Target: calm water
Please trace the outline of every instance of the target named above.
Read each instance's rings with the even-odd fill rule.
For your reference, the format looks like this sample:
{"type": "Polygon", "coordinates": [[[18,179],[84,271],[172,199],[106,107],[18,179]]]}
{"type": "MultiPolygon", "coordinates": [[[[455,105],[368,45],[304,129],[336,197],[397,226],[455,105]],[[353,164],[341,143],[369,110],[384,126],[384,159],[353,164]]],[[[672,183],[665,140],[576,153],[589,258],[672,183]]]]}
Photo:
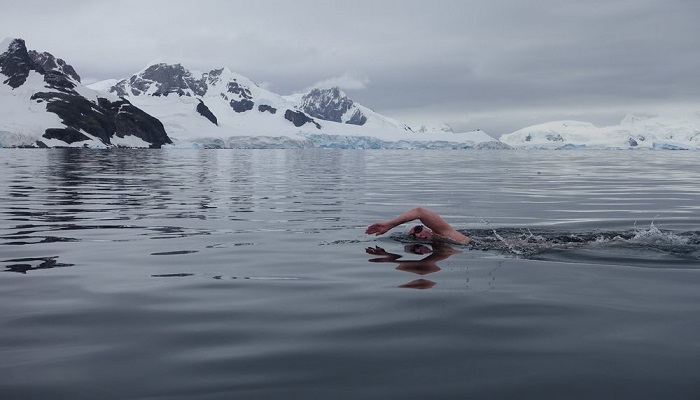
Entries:
{"type": "Polygon", "coordinates": [[[71,150],[0,150],[0,399],[698,399],[700,394],[700,192],[698,152],[399,151],[71,150]],[[430,207],[475,238],[474,246],[448,248],[409,243],[401,230],[382,238],[364,236],[364,227],[418,205],[430,207]]]}

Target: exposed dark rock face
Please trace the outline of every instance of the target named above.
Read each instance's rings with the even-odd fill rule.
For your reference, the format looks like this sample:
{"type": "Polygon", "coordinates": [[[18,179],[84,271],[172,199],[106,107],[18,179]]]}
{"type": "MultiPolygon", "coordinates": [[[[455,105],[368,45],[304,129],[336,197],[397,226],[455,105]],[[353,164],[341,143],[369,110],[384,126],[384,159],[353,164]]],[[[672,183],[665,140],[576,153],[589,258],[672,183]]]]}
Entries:
{"type": "Polygon", "coordinates": [[[172,143],[160,121],[144,112],[125,100],[113,101],[99,97],[95,103],[76,92],[77,83],[59,70],[54,69],[47,71],[30,57],[23,40],[17,39],[10,44],[7,52],[0,55],[0,72],[9,77],[3,83],[15,88],[24,85],[31,70],[44,76],[44,86],[38,89],[29,99],[38,103],[46,102],[46,111],[58,115],[65,127],[47,129],[42,137],[49,139],[56,139],[69,144],[91,139],[85,133],[97,138],[105,144],[110,146],[112,137],[135,136],[151,144],[151,147],[159,147],[166,143],[172,143]]]}
{"type": "Polygon", "coordinates": [[[36,63],[43,67],[45,71],[58,71],[78,82],[82,82],[80,77],[72,66],[68,64],[62,59],[54,57],[53,55],[47,52],[40,53],[30,49],[28,52],[29,57],[36,63]]]}
{"type": "Polygon", "coordinates": [[[321,125],[308,116],[302,112],[298,111],[294,111],[287,109],[285,113],[285,119],[293,123],[296,127],[300,127],[307,123],[313,123],[317,129],[321,129],[321,125]]]}
{"type": "Polygon", "coordinates": [[[67,76],[62,73],[58,71],[52,70],[46,72],[44,76],[44,80],[48,88],[52,88],[61,91],[67,92],[73,90],[76,86],[67,76]]]}
{"type": "Polygon", "coordinates": [[[367,117],[358,109],[356,109],[352,114],[350,118],[345,122],[348,124],[358,125],[360,126],[364,125],[367,121],[367,117]]]}
{"type": "Polygon", "coordinates": [[[198,113],[206,118],[215,125],[219,126],[218,125],[218,121],[216,117],[204,103],[201,99],[198,105],[197,104],[196,110],[198,113]]]}
{"type": "Polygon", "coordinates": [[[43,137],[49,139],[57,139],[70,144],[77,142],[89,140],[90,138],[72,128],[49,128],[44,133],[43,137]]]}
{"type": "Polygon", "coordinates": [[[346,96],[339,88],[335,87],[330,89],[313,89],[302,97],[300,106],[301,110],[312,117],[324,120],[336,122],[343,122],[343,118],[349,111],[351,114],[344,123],[356,125],[364,125],[368,118],[355,106],[353,101],[346,96]]]}
{"type": "Polygon", "coordinates": [[[41,92],[33,95],[32,100],[40,99],[47,102],[47,111],[54,113],[60,117],[66,128],[54,128],[48,129],[43,136],[48,139],[58,139],[69,144],[90,139],[79,131],[87,132],[107,145],[111,144],[111,137],[116,136],[122,138],[127,135],[133,135],[151,144],[152,148],[160,148],[163,144],[172,143],[167,135],[161,122],[124,100],[114,102],[100,97],[97,105],[74,92],[41,92]]]}
{"type": "Polygon", "coordinates": [[[258,107],[258,111],[261,112],[268,112],[272,114],[276,114],[277,110],[277,109],[271,106],[267,105],[259,105],[258,107]]]}
{"type": "MultiPolygon", "coordinates": [[[[172,94],[180,96],[193,96],[202,97],[206,95],[209,87],[218,84],[225,69],[213,70],[199,77],[194,77],[191,72],[179,64],[172,65],[162,64],[157,64],[149,67],[141,73],[120,81],[109,90],[121,97],[148,95],[157,97],[172,94]]],[[[226,84],[226,92],[221,94],[235,112],[242,113],[252,110],[255,105],[250,88],[241,84],[234,79],[226,84]]],[[[215,124],[217,120],[206,106],[198,106],[197,111],[215,124]]]]}
{"type": "Polygon", "coordinates": [[[121,97],[132,95],[137,96],[148,92],[152,85],[155,85],[157,89],[152,94],[156,96],[165,95],[172,93],[180,96],[189,95],[190,91],[195,95],[202,96],[206,93],[207,89],[206,77],[197,78],[193,77],[191,73],[180,64],[171,65],[165,64],[154,64],[146,69],[143,73],[131,77],[128,81],[125,79],[120,81],[109,90],[121,97]],[[127,82],[131,89],[129,94],[127,90],[127,82]]]}
{"type": "Polygon", "coordinates": [[[221,80],[221,74],[223,73],[224,69],[225,68],[219,68],[221,69],[216,69],[211,71],[207,74],[206,75],[206,81],[211,85],[213,85],[217,83],[221,80]]]}
{"type": "Polygon", "coordinates": [[[253,109],[254,105],[254,102],[248,99],[243,98],[239,101],[233,100],[230,101],[230,105],[233,110],[239,113],[245,112],[253,109]]]}
{"type": "Polygon", "coordinates": [[[8,77],[2,83],[8,85],[14,89],[18,88],[24,84],[31,70],[44,74],[44,69],[33,61],[29,56],[26,48],[25,41],[21,39],[15,39],[10,44],[8,50],[4,53],[0,54],[0,73],[8,77]]]}
{"type": "Polygon", "coordinates": [[[251,91],[247,87],[240,85],[237,81],[233,80],[234,81],[229,82],[227,88],[227,92],[231,94],[236,95],[241,99],[237,100],[231,100],[229,104],[233,110],[239,113],[245,112],[254,109],[254,103],[252,100],[252,96],[251,91]]]}
{"type": "Polygon", "coordinates": [[[252,98],[252,94],[248,88],[241,85],[236,81],[235,80],[228,83],[228,87],[227,91],[232,94],[236,94],[240,96],[241,98],[250,99],[252,98]]]}
{"type": "Polygon", "coordinates": [[[111,102],[106,99],[99,99],[102,106],[110,111],[113,116],[115,128],[115,135],[121,138],[127,135],[133,135],[151,144],[150,148],[159,148],[163,145],[172,143],[165,130],[161,121],[155,118],[134,106],[126,100],[111,102]]]}

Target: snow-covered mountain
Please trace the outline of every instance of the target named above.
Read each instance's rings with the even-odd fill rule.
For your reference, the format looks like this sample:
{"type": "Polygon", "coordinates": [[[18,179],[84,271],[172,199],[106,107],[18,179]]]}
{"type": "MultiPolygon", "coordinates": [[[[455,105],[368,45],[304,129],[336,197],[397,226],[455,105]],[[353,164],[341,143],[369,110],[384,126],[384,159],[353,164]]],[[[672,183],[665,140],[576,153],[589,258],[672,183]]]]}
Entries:
{"type": "Polygon", "coordinates": [[[29,57],[35,62],[42,66],[44,70],[61,72],[77,82],[82,82],[80,77],[72,66],[68,64],[63,60],[55,57],[51,54],[47,52],[40,53],[34,50],[29,50],[28,53],[29,57]]]}
{"type": "Polygon", "coordinates": [[[31,146],[40,147],[73,146],[105,147],[110,146],[141,147],[158,147],[171,142],[159,121],[121,98],[91,90],[80,84],[79,77],[70,65],[46,53],[29,52],[22,39],[6,39],[0,43],[0,141],[0,147],[12,147],[31,146]]]}
{"type": "Polygon", "coordinates": [[[248,78],[225,68],[204,72],[191,71],[179,64],[156,63],[127,78],[117,81],[99,82],[89,87],[98,90],[106,90],[116,95],[123,97],[163,122],[166,130],[177,147],[195,146],[221,148],[321,147],[330,148],[459,148],[488,147],[482,142],[487,141],[494,147],[503,146],[497,140],[479,135],[452,135],[448,137],[439,135],[418,135],[409,128],[399,122],[381,115],[353,101],[339,88],[313,89],[306,93],[283,96],[264,89],[248,78]]]}
{"type": "MultiPolygon", "coordinates": [[[[0,147],[158,147],[169,145],[181,147],[262,148],[318,147],[337,148],[456,148],[491,147],[481,142],[482,137],[465,135],[435,138],[424,135],[420,136],[399,122],[383,116],[351,100],[340,89],[314,89],[306,93],[282,96],[261,88],[249,79],[226,68],[217,69],[204,73],[188,70],[181,65],[153,64],[127,79],[100,82],[87,87],[81,84],[79,75],[71,65],[49,53],[28,50],[23,39],[5,39],[0,45],[0,147]]],[[[502,145],[489,137],[488,142],[497,147],[502,145]]]]}
{"type": "Polygon", "coordinates": [[[436,125],[429,125],[423,124],[418,127],[412,129],[415,131],[422,134],[426,133],[430,134],[439,133],[454,133],[453,128],[445,123],[441,123],[436,125]]]}
{"type": "Polygon", "coordinates": [[[458,149],[700,149],[700,115],[696,112],[681,114],[630,114],[617,125],[601,127],[578,121],[556,121],[529,127],[501,136],[499,141],[480,131],[456,133],[446,124],[412,129],[397,121],[381,115],[350,99],[340,88],[314,89],[307,92],[283,96],[262,88],[246,77],[224,68],[203,72],[191,71],[179,64],[155,63],[128,78],[99,82],[88,87],[81,84],[80,76],[71,65],[49,53],[28,50],[23,39],[4,39],[0,47],[0,147],[116,147],[139,147],[280,148],[317,147],[321,148],[458,149]]]}
{"type": "Polygon", "coordinates": [[[330,89],[320,89],[316,88],[303,95],[297,107],[310,116],[318,119],[335,122],[356,125],[363,125],[367,122],[367,118],[359,106],[350,99],[339,88],[335,87],[330,89]]]}
{"type": "Polygon", "coordinates": [[[700,114],[692,112],[687,113],[659,114],[629,114],[618,125],[599,127],[586,122],[574,121],[557,121],[528,127],[500,137],[501,141],[515,148],[542,149],[694,149],[700,148],[700,114]]]}

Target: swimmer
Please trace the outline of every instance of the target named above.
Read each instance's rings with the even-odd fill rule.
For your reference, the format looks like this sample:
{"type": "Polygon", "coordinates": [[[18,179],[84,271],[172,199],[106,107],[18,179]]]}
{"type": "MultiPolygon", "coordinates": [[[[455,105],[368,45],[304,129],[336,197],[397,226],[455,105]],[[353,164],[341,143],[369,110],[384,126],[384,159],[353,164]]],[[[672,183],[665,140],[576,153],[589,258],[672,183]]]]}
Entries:
{"type": "Polygon", "coordinates": [[[366,229],[366,234],[374,234],[378,236],[387,232],[393,228],[406,222],[416,220],[420,220],[423,225],[418,225],[411,227],[408,231],[408,235],[418,239],[440,242],[447,242],[464,245],[470,243],[470,238],[457,231],[448,223],[444,219],[434,212],[422,207],[416,207],[388,221],[378,222],[371,225],[366,229]]]}

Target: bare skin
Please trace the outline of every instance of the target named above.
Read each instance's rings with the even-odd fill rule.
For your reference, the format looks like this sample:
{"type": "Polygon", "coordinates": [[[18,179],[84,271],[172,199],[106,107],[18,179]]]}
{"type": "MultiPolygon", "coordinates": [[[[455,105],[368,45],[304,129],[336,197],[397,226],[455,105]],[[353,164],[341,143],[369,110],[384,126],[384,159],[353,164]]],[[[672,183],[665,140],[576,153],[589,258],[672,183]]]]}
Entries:
{"type": "Polygon", "coordinates": [[[470,242],[470,238],[455,230],[452,226],[436,213],[425,208],[421,207],[416,207],[388,221],[378,222],[371,225],[366,229],[366,234],[381,235],[401,224],[415,220],[419,220],[424,225],[418,225],[409,229],[408,234],[419,239],[448,242],[465,245],[470,242]]]}

